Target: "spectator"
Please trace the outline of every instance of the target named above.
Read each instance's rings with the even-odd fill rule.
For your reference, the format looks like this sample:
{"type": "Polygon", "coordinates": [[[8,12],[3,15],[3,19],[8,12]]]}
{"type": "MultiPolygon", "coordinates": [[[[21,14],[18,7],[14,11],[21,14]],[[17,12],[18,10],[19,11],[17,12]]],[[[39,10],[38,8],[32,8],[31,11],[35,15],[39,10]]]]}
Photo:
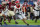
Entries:
{"type": "Polygon", "coordinates": [[[33,4],[33,0],[31,0],[30,3],[33,7],[34,2],[33,4]]]}
{"type": "Polygon", "coordinates": [[[27,4],[30,5],[30,0],[28,0],[27,4]]]}

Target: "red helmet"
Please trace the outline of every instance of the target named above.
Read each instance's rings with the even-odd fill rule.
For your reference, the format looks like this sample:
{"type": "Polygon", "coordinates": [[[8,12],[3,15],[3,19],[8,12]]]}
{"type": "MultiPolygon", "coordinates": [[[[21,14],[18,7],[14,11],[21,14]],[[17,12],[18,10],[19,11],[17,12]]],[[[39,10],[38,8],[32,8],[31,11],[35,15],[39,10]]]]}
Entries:
{"type": "Polygon", "coordinates": [[[16,3],[21,3],[18,1],[16,1],[16,3]]]}

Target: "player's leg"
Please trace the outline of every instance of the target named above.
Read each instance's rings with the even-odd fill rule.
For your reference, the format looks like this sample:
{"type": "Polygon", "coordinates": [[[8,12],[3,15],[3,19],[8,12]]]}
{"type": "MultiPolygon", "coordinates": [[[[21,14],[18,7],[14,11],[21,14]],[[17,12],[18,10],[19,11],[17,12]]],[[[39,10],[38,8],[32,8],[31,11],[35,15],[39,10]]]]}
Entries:
{"type": "Polygon", "coordinates": [[[28,14],[26,11],[25,15],[28,20],[28,16],[27,18],[28,14]]]}
{"type": "Polygon", "coordinates": [[[7,14],[8,22],[10,23],[12,16],[11,15],[11,11],[9,10],[7,14]]]}
{"type": "Polygon", "coordinates": [[[26,16],[22,14],[22,19],[23,17],[22,21],[26,24],[29,25],[25,20],[28,18],[24,17],[26,16]]]}
{"type": "Polygon", "coordinates": [[[9,24],[10,22],[12,17],[11,16],[7,16],[8,20],[9,24]]]}
{"type": "Polygon", "coordinates": [[[6,16],[4,14],[2,15],[4,20],[4,24],[8,25],[6,23],[6,16]]]}
{"type": "Polygon", "coordinates": [[[15,24],[19,24],[18,23],[16,20],[15,14],[12,10],[10,15],[13,16],[15,23],[15,24]]]}
{"type": "Polygon", "coordinates": [[[2,14],[0,12],[0,23],[2,26],[2,14]]]}
{"type": "Polygon", "coordinates": [[[12,17],[11,15],[10,18],[10,22],[12,18],[12,17]]]}
{"type": "Polygon", "coordinates": [[[35,24],[37,21],[38,16],[35,16],[31,19],[34,20],[35,18],[35,24]]]}
{"type": "Polygon", "coordinates": [[[39,11],[37,11],[37,15],[35,20],[35,24],[39,18],[39,11]]]}
{"type": "Polygon", "coordinates": [[[22,16],[23,15],[18,15],[19,18],[23,20],[22,21],[26,24],[29,25],[25,20],[27,19],[23,17],[26,17],[24,15],[22,16]]]}
{"type": "Polygon", "coordinates": [[[30,20],[30,12],[28,12],[28,20],[30,20]]]}
{"type": "MultiPolygon", "coordinates": [[[[13,16],[14,19],[16,24],[18,24],[16,20],[15,15],[13,11],[9,11],[8,14],[8,16],[13,16]]],[[[9,21],[10,23],[10,18],[9,21]]]]}
{"type": "Polygon", "coordinates": [[[24,20],[26,19],[22,19],[22,20],[25,24],[30,25],[24,20]]]}
{"type": "Polygon", "coordinates": [[[2,14],[4,21],[3,20],[4,24],[8,25],[6,23],[6,15],[4,11],[2,11],[2,14]]]}
{"type": "Polygon", "coordinates": [[[15,14],[13,17],[16,25],[17,24],[19,23],[16,21],[16,19],[15,14]]]}
{"type": "Polygon", "coordinates": [[[1,16],[0,21],[1,26],[2,24],[2,20],[3,18],[1,16]]]}
{"type": "Polygon", "coordinates": [[[36,15],[35,24],[37,21],[37,17],[36,15]]]}
{"type": "Polygon", "coordinates": [[[12,10],[11,12],[11,16],[13,16],[15,23],[15,24],[19,24],[18,23],[16,20],[15,14],[12,10]]]}
{"type": "Polygon", "coordinates": [[[32,19],[32,21],[37,17],[33,16],[32,19]]]}

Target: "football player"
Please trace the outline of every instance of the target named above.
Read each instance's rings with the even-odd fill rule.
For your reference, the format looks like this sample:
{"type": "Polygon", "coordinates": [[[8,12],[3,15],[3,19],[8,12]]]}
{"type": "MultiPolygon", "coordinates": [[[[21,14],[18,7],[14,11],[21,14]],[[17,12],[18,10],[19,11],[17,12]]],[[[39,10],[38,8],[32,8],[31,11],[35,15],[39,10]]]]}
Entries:
{"type": "Polygon", "coordinates": [[[16,5],[14,6],[14,10],[16,18],[20,18],[25,24],[30,25],[25,21],[26,19],[26,18],[22,11],[21,7],[23,6],[20,6],[20,2],[18,1],[16,1],[16,5]]]}
{"type": "MultiPolygon", "coordinates": [[[[2,4],[2,15],[3,13],[4,8],[6,8],[6,2],[3,1],[2,4]]],[[[4,24],[6,24],[7,26],[6,21],[6,15],[4,19],[4,24]]],[[[4,13],[4,15],[5,15],[5,14],[4,13]]]]}
{"type": "MultiPolygon", "coordinates": [[[[35,22],[37,22],[37,20],[39,17],[39,8],[38,4],[40,4],[36,2],[38,1],[34,2],[35,6],[34,4],[34,12],[35,22]]],[[[33,19],[34,19],[34,18],[33,17],[33,19]]]]}
{"type": "MultiPolygon", "coordinates": [[[[14,7],[16,4],[15,5],[15,0],[10,0],[12,1],[8,3],[9,6],[8,10],[13,11],[14,11],[14,7]]],[[[13,17],[15,21],[16,24],[18,24],[16,21],[15,15],[14,18],[12,15],[11,18],[12,18],[13,17]]],[[[10,22],[11,19],[9,21],[10,22]]]]}

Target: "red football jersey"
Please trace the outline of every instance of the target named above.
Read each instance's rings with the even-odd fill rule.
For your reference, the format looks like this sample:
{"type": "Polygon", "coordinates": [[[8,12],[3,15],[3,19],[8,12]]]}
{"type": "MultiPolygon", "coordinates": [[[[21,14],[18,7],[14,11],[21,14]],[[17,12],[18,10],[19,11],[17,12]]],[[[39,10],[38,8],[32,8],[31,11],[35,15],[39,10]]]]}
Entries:
{"type": "Polygon", "coordinates": [[[24,9],[26,13],[26,6],[23,6],[22,9],[24,13],[24,9]]]}
{"type": "Polygon", "coordinates": [[[9,4],[9,10],[13,10],[15,8],[13,8],[15,5],[15,3],[12,4],[11,2],[7,3],[9,4]]]}
{"type": "Polygon", "coordinates": [[[2,11],[2,5],[0,5],[0,14],[2,11]]]}

